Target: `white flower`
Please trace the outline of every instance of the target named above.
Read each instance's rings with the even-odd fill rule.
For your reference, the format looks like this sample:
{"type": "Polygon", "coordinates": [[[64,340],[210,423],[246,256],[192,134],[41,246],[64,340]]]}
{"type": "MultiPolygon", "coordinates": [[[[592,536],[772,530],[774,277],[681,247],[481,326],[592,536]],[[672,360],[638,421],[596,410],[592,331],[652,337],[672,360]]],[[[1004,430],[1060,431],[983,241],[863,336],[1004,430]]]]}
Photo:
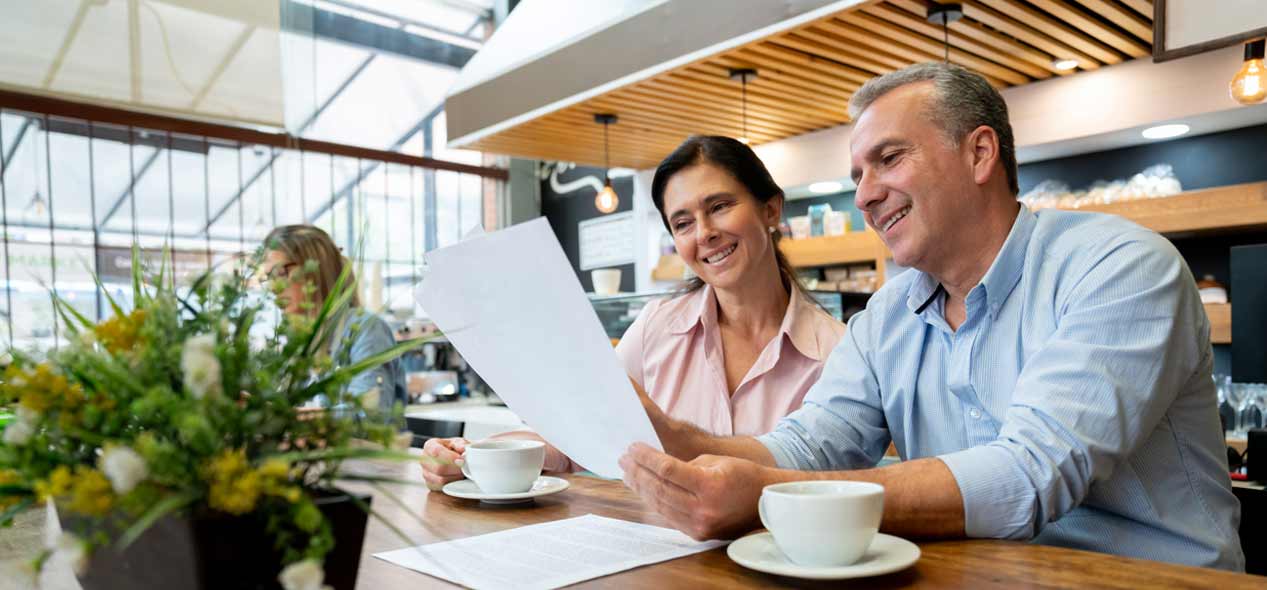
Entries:
{"type": "Polygon", "coordinates": [[[111,446],[106,449],[98,460],[98,467],[110,481],[115,492],[120,495],[128,493],[149,475],[145,461],[137,452],[126,446],[111,446]]]}
{"type": "Polygon", "coordinates": [[[34,426],[24,420],[18,419],[7,426],[4,431],[3,440],[6,444],[14,446],[21,446],[26,444],[35,433],[34,426]]]}
{"type": "Polygon", "coordinates": [[[19,404],[14,411],[17,419],[25,422],[33,426],[37,424],[41,416],[40,412],[19,404]]]}
{"type": "Polygon", "coordinates": [[[183,345],[181,364],[184,385],[187,391],[194,397],[200,399],[209,394],[216,395],[220,393],[220,366],[215,354],[215,337],[211,334],[201,334],[187,339],[183,345]]]}
{"type": "Polygon", "coordinates": [[[314,559],[308,559],[287,565],[280,574],[278,578],[284,590],[323,590],[324,573],[321,562],[314,559]]]}
{"type": "Polygon", "coordinates": [[[52,559],[56,559],[69,565],[77,575],[83,575],[87,569],[89,558],[85,543],[72,533],[63,532],[55,544],[52,559]]]}

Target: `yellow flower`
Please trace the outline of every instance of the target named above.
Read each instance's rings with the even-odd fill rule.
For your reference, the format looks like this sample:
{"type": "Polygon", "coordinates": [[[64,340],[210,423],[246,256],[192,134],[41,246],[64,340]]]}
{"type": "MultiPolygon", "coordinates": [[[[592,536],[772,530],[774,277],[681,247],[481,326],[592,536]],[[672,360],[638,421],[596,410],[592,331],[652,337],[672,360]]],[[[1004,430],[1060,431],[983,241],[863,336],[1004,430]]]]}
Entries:
{"type": "Polygon", "coordinates": [[[94,330],[98,339],[108,352],[115,353],[130,351],[137,344],[138,340],[139,329],[145,318],[146,310],[138,308],[127,315],[116,315],[96,326],[94,330]]]}
{"type": "Polygon", "coordinates": [[[283,480],[289,478],[289,465],[285,460],[273,458],[264,461],[260,466],[258,470],[260,475],[265,478],[277,480],[283,480]]]}
{"type": "Polygon", "coordinates": [[[244,450],[224,450],[213,458],[204,466],[203,475],[210,486],[208,503],[212,508],[236,515],[244,514],[253,510],[261,492],[260,474],[248,466],[244,450]]]}
{"type": "MultiPolygon", "coordinates": [[[[8,469],[0,469],[0,485],[18,484],[22,481],[20,475],[17,471],[8,469]]],[[[20,496],[16,496],[0,495],[0,512],[14,505],[20,500],[20,496]]]]}
{"type": "Polygon", "coordinates": [[[114,497],[110,482],[101,471],[90,467],[80,465],[75,467],[75,474],[68,505],[69,510],[85,515],[102,516],[108,513],[114,505],[114,497]]]}
{"type": "Polygon", "coordinates": [[[290,485],[291,471],[290,465],[286,461],[274,458],[266,460],[256,470],[262,483],[262,493],[271,496],[280,497],[291,503],[297,502],[300,498],[302,493],[298,486],[290,485]]]}
{"type": "Polygon", "coordinates": [[[50,498],[55,498],[68,495],[74,480],[70,468],[63,465],[57,467],[44,479],[37,482],[35,487],[39,500],[43,502],[50,498]]]}

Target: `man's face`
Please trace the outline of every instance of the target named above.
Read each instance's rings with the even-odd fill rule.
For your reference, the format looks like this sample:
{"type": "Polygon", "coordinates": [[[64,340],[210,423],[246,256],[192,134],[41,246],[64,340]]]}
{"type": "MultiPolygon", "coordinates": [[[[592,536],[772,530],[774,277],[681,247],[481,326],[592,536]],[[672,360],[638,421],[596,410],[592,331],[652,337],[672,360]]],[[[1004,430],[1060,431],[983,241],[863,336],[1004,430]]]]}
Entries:
{"type": "Polygon", "coordinates": [[[952,145],[943,132],[927,115],[927,107],[935,92],[931,81],[899,87],[873,102],[856,121],[851,135],[852,175],[858,186],[854,201],[868,224],[876,230],[898,264],[928,270],[937,269],[949,254],[958,232],[972,231],[969,201],[963,198],[974,186],[970,153],[952,145]]]}

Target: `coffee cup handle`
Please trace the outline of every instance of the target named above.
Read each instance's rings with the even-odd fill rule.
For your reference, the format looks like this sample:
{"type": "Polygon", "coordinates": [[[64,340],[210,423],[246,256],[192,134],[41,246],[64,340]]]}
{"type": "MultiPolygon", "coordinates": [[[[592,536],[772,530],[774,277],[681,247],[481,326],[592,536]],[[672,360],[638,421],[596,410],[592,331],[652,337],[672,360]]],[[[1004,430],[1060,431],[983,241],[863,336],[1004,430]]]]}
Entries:
{"type": "Polygon", "coordinates": [[[770,526],[768,525],[766,515],[765,516],[764,503],[765,497],[764,494],[759,497],[758,506],[759,518],[764,528],[770,531],[770,526]]]}
{"type": "Polygon", "coordinates": [[[469,470],[467,462],[465,460],[465,455],[462,455],[463,461],[460,466],[461,471],[464,477],[468,479],[474,480],[469,470]]]}

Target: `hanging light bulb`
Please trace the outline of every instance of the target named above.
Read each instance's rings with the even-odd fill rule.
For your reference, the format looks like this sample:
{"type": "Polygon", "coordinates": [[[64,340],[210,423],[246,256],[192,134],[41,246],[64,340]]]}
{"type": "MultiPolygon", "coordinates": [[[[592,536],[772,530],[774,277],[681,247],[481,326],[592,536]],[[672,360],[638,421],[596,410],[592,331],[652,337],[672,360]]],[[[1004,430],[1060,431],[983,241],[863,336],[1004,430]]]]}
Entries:
{"type": "Polygon", "coordinates": [[[948,25],[961,19],[964,16],[962,4],[956,3],[949,3],[945,4],[933,4],[928,7],[926,15],[927,22],[935,25],[939,24],[943,27],[944,45],[944,49],[945,53],[944,58],[945,63],[949,63],[950,51],[948,25]]]}
{"type": "Polygon", "coordinates": [[[604,187],[597,194],[595,198],[595,206],[601,213],[606,214],[614,212],[619,204],[619,198],[612,186],[609,174],[610,163],[609,158],[609,145],[608,126],[618,121],[617,115],[608,113],[594,114],[594,121],[602,124],[604,133],[604,187]]]}
{"type": "Polygon", "coordinates": [[[34,217],[43,217],[47,211],[47,203],[40,192],[37,190],[30,201],[27,206],[27,211],[34,217]]]}
{"type": "Polygon", "coordinates": [[[1267,99],[1267,67],[1264,63],[1264,56],[1267,39],[1259,39],[1245,44],[1244,55],[1244,63],[1232,80],[1229,86],[1231,97],[1239,103],[1247,105],[1259,103],[1267,99]]]}
{"type": "Polygon", "coordinates": [[[757,77],[757,70],[752,68],[734,68],[729,70],[729,77],[733,80],[738,80],[741,84],[741,135],[737,140],[746,145],[750,143],[747,125],[746,106],[746,86],[749,79],[757,77]]]}

